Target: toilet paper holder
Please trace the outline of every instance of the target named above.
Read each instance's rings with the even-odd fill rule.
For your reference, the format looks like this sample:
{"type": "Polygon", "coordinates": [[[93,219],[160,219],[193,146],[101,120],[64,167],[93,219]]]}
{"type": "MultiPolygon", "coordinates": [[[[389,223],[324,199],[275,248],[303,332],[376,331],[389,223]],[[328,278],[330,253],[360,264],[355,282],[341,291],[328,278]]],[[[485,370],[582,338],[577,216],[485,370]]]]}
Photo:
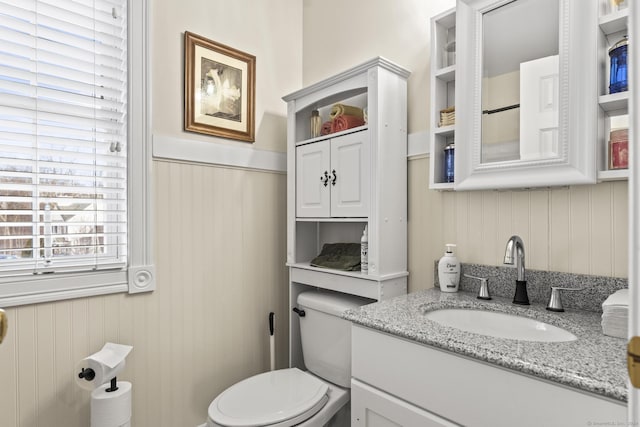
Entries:
{"type": "Polygon", "coordinates": [[[105,384],[111,385],[104,391],[109,392],[113,392],[119,389],[117,382],[117,376],[124,368],[126,359],[133,347],[128,345],[107,342],[101,350],[81,360],[76,366],[76,383],[84,389],[93,390],[105,384]]]}
{"type": "MultiPolygon", "coordinates": [[[[78,375],[79,378],[84,379],[88,381],[92,381],[95,377],[95,371],[90,368],[82,368],[80,373],[78,375]]],[[[115,375],[110,381],[110,387],[104,390],[107,392],[113,392],[118,390],[117,383],[117,378],[115,375]]]]}
{"type": "Polygon", "coordinates": [[[133,348],[132,346],[107,342],[102,349],[78,362],[74,371],[74,380],[79,387],[91,391],[90,408],[90,427],[129,427],[132,414],[132,383],[125,381],[118,381],[117,377],[124,370],[127,357],[133,348]]]}

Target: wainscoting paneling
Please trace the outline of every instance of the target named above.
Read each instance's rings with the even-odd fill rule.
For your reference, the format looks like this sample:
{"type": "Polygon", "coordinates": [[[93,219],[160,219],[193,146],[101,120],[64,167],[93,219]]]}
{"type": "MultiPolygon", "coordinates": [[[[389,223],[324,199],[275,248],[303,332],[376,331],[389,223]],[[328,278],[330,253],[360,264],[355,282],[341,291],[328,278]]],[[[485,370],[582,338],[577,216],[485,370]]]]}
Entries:
{"type": "Polygon", "coordinates": [[[195,426],[204,423],[209,402],[222,390],[238,380],[269,369],[268,313],[276,312],[277,367],[287,367],[288,308],[286,257],[286,178],[284,174],[165,161],[154,161],[155,254],[157,270],[157,290],[148,294],[118,294],[11,308],[7,310],[10,321],[9,333],[0,350],[0,427],[85,427],[89,425],[89,393],[74,384],[76,362],[99,349],[108,341],[134,345],[121,378],[133,383],[133,425],[137,427],[158,427],[195,426]]]}
{"type": "Polygon", "coordinates": [[[461,262],[494,265],[502,264],[506,242],[513,233],[519,235],[525,243],[526,267],[533,269],[621,277],[627,277],[628,198],[626,181],[607,182],[596,185],[513,191],[438,192],[428,189],[428,158],[409,159],[409,290],[413,291],[433,287],[434,261],[441,257],[446,243],[457,243],[457,255],[461,262]]]}

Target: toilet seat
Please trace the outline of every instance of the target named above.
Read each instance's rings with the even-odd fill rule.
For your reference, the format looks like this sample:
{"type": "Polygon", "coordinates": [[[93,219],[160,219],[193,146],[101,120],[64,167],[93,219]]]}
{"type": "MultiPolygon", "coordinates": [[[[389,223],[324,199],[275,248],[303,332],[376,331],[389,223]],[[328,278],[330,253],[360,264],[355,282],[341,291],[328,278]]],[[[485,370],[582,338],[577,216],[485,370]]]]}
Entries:
{"type": "Polygon", "coordinates": [[[229,427],[283,426],[290,426],[298,424],[316,414],[326,403],[328,399],[328,385],[314,376],[295,368],[288,368],[259,374],[235,384],[220,394],[211,404],[208,411],[210,421],[217,425],[229,427]]]}

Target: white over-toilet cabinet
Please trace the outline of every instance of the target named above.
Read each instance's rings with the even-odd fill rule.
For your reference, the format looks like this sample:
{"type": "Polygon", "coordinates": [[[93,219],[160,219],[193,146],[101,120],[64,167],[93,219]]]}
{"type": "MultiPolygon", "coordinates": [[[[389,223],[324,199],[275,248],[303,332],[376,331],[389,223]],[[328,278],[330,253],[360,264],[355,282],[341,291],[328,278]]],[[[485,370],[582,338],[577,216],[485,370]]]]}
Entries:
{"type": "MultiPolygon", "coordinates": [[[[409,71],[383,58],[378,57],[284,97],[288,107],[287,150],[287,264],[289,268],[290,309],[295,307],[298,294],[306,290],[321,288],[380,300],[407,293],[407,81],[409,71]],[[366,225],[368,229],[368,275],[357,271],[342,271],[312,267],[309,262],[319,254],[325,243],[359,243],[366,225]],[[311,116],[313,110],[318,110],[323,123],[329,121],[331,109],[337,103],[365,109],[367,121],[364,125],[318,137],[311,137],[311,116]]],[[[290,312],[290,366],[304,368],[301,350],[298,315],[290,312]]]]}
{"type": "Polygon", "coordinates": [[[337,218],[342,217],[367,218],[369,210],[370,172],[368,130],[363,130],[356,132],[325,140],[296,147],[296,195],[297,217],[337,218]]]}

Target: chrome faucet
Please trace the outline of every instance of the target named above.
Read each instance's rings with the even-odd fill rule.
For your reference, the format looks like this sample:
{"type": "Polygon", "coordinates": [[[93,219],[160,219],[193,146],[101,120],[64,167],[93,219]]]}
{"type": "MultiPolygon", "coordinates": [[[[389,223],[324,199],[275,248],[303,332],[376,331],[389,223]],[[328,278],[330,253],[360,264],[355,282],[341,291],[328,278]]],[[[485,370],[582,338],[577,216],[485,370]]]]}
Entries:
{"type": "Polygon", "coordinates": [[[513,265],[515,260],[517,274],[515,295],[513,301],[514,304],[525,305],[530,305],[526,289],[525,268],[525,255],[524,244],[521,238],[516,235],[512,235],[508,241],[506,246],[504,260],[504,264],[513,265]]]}

